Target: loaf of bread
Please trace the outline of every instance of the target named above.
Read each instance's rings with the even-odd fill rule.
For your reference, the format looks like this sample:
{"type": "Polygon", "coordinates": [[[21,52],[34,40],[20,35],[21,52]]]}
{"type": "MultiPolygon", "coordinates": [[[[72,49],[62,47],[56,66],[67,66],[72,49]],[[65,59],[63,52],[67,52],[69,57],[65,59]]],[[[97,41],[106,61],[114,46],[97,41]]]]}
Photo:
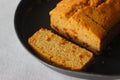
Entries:
{"type": "Polygon", "coordinates": [[[72,40],[86,48],[98,54],[103,50],[105,49],[105,48],[110,42],[114,37],[120,33],[120,22],[119,24],[120,18],[120,0],[63,0],[59,2],[54,9],[50,11],[50,24],[53,29],[67,37],[72,40]]]}
{"type": "Polygon", "coordinates": [[[49,30],[42,28],[32,35],[28,40],[28,42],[33,49],[42,57],[46,60],[55,65],[60,66],[64,68],[67,68],[73,70],[80,70],[84,69],[87,64],[92,60],[93,56],[93,54],[87,50],[76,45],[57,35],[49,30]]]}

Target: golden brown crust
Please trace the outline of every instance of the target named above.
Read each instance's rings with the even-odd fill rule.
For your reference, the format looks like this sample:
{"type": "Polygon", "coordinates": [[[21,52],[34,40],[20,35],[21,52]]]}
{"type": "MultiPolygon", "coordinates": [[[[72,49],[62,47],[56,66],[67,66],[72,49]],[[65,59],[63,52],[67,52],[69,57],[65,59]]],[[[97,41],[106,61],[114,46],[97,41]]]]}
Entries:
{"type": "MultiPolygon", "coordinates": [[[[103,0],[106,2],[104,2],[98,6],[96,7],[90,7],[92,6],[87,7],[84,9],[82,9],[82,12],[86,15],[88,16],[98,24],[102,26],[100,27],[102,27],[107,31],[112,27],[119,22],[120,18],[120,13],[119,15],[120,11],[120,0],[103,0]]],[[[96,1],[98,0],[94,0],[96,1]]]]}
{"type": "Polygon", "coordinates": [[[84,69],[85,66],[92,60],[93,56],[93,54],[85,49],[78,46],[68,41],[57,35],[46,29],[41,28],[39,31],[38,31],[32,36],[28,39],[28,42],[33,49],[42,57],[48,61],[54,63],[52,64],[58,65],[62,67],[67,68],[73,70],[80,70],[84,69]]]}
{"type": "MultiPolygon", "coordinates": [[[[58,3],[56,7],[52,10],[50,12],[50,19],[51,23],[50,23],[53,29],[54,29],[58,32],[64,35],[81,45],[96,53],[97,52],[101,52],[102,50],[102,46],[104,46],[103,41],[104,43],[105,38],[107,35],[109,31],[112,31],[110,30],[114,28],[112,27],[120,27],[118,26],[113,26],[116,24],[120,21],[120,0],[62,0],[62,1],[58,3]],[[83,43],[86,44],[88,45],[83,45],[83,43]]],[[[119,34],[118,33],[117,31],[115,35],[119,34]]],[[[108,44],[109,42],[111,40],[108,40],[108,44]]],[[[111,39],[113,38],[108,38],[111,39]]]]}

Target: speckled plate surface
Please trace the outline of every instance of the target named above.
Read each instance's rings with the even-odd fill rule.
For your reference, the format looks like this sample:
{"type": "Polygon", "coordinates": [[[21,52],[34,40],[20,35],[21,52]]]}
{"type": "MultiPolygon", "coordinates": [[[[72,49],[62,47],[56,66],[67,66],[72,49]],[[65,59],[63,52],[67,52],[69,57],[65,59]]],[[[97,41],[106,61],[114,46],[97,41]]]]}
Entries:
{"type": "Polygon", "coordinates": [[[54,8],[58,1],[60,0],[22,0],[18,6],[16,10],[15,17],[15,22],[14,20],[15,25],[15,29],[18,36],[18,37],[25,48],[32,54],[38,58],[39,58],[42,63],[51,68],[57,71],[70,76],[86,78],[104,79],[108,78],[111,79],[120,78],[119,75],[120,77],[120,35],[115,38],[111,43],[108,48],[104,51],[102,55],[96,56],[94,61],[88,68],[83,71],[73,71],[65,69],[55,66],[54,66],[49,63],[45,62],[42,58],[37,55],[36,54],[28,44],[27,41],[28,38],[41,27],[45,27],[49,29],[51,29],[50,26],[49,15],[49,11],[54,8]]]}

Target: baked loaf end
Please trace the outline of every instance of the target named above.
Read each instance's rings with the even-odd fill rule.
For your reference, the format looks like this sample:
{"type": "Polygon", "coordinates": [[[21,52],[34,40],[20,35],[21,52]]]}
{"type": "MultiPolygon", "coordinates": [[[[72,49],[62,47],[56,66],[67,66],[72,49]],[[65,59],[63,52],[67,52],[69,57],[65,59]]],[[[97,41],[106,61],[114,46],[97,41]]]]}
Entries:
{"type": "Polygon", "coordinates": [[[92,60],[93,56],[93,54],[87,50],[76,45],[68,41],[57,35],[46,29],[42,28],[40,30],[35,33],[34,34],[34,35],[29,38],[28,41],[28,42],[33,49],[42,57],[46,60],[56,65],[66,68],[73,70],[80,70],[84,69],[87,64],[92,60]]]}
{"type": "Polygon", "coordinates": [[[50,11],[50,19],[51,23],[50,24],[53,29],[69,38],[70,39],[81,45],[94,52],[98,54],[105,48],[116,35],[120,33],[120,26],[113,26],[116,25],[120,20],[120,0],[63,0],[59,2],[54,9],[50,11]]]}

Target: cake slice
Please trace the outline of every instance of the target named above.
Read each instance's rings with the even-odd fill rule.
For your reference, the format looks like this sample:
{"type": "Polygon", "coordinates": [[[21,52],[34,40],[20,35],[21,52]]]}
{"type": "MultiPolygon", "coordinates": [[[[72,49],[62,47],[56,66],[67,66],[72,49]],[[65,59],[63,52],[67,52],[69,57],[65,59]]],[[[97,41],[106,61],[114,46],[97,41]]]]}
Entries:
{"type": "Polygon", "coordinates": [[[49,30],[42,28],[32,35],[28,40],[29,45],[37,52],[40,57],[42,57],[49,62],[55,64],[53,65],[61,66],[61,67],[73,70],[80,70],[84,69],[87,64],[90,63],[93,57],[93,54],[87,50],[76,45],[57,35],[49,30]]]}
{"type": "Polygon", "coordinates": [[[113,38],[119,34],[120,32],[120,0],[63,0],[59,2],[54,9],[50,11],[50,24],[52,28],[61,34],[62,34],[68,38],[79,44],[93,52],[97,54],[99,54],[103,51],[113,38]]]}

